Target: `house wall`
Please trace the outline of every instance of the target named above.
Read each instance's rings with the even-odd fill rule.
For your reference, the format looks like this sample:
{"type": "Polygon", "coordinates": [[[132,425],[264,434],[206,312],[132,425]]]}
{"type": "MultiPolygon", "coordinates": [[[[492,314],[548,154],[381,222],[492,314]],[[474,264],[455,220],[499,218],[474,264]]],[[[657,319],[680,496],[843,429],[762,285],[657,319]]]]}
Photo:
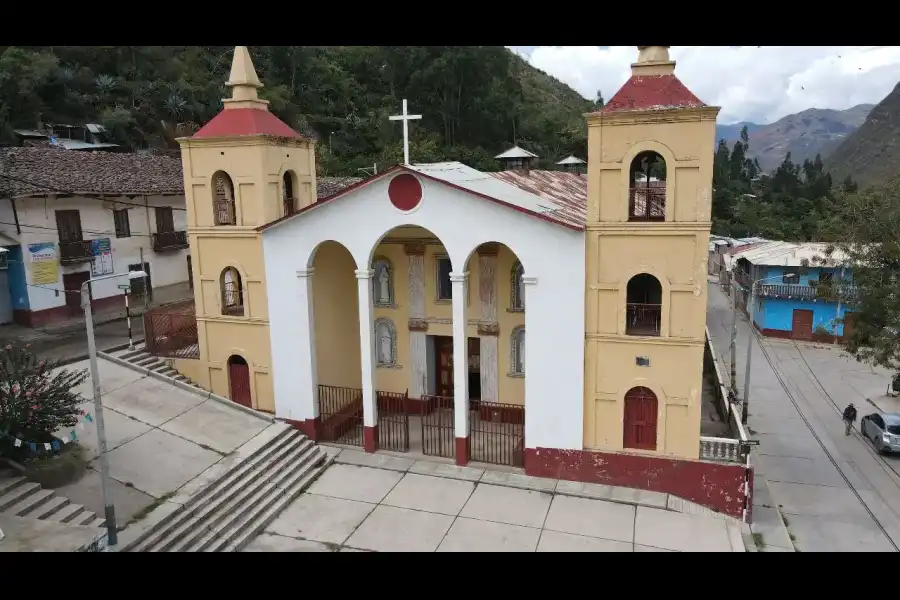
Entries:
{"type": "MultiPolygon", "coordinates": [[[[418,177],[423,190],[421,203],[409,213],[399,212],[388,200],[389,175],[262,233],[269,288],[269,311],[277,417],[300,421],[316,417],[314,382],[294,361],[307,337],[300,299],[307,295],[307,278],[297,276],[314,266],[313,290],[331,275],[312,263],[315,248],[328,239],[343,244],[352,255],[357,269],[370,265],[374,255],[387,253],[400,273],[408,258],[379,244],[386,235],[394,238],[397,226],[421,226],[440,240],[456,271],[469,270],[467,321],[480,318],[476,279],[478,256],[474,250],[484,242],[504,243],[512,253],[498,255],[499,281],[508,276],[513,251],[524,266],[526,279],[532,281],[525,291],[526,313],[506,315],[508,283],[500,289],[498,303],[500,326],[507,329],[523,317],[526,326],[527,374],[520,382],[503,382],[508,365],[505,339],[499,339],[501,402],[508,395],[515,398],[515,386],[524,387],[527,447],[583,448],[582,420],[584,287],[584,233],[535,218],[424,177],[418,177]]],[[[452,304],[436,305],[433,280],[426,287],[427,334],[451,335],[452,304]]],[[[425,273],[433,279],[433,258],[438,246],[427,250],[425,273]]],[[[402,385],[400,375],[384,375],[383,385],[402,385]]],[[[398,305],[407,301],[401,284],[394,289],[398,305]]],[[[399,359],[404,371],[406,367],[402,338],[398,342],[399,359]]],[[[398,334],[408,326],[400,317],[395,322],[398,334]]],[[[470,337],[477,335],[477,327],[468,327],[470,337]]],[[[316,344],[323,343],[317,327],[316,344]]]]}
{"type": "MultiPolygon", "coordinates": [[[[175,231],[186,231],[186,218],[184,196],[159,196],[111,197],[104,200],[80,197],[59,198],[54,196],[17,198],[16,206],[22,233],[16,233],[15,219],[9,202],[3,202],[0,208],[0,231],[21,242],[22,271],[11,280],[16,320],[25,324],[38,325],[69,317],[63,285],[63,274],[91,271],[90,262],[59,265],[57,281],[36,285],[30,265],[31,255],[28,249],[30,244],[49,242],[56,244],[57,260],[60,255],[55,210],[79,210],[84,240],[109,238],[110,243],[114,273],[127,273],[129,265],[139,263],[140,249],[144,249],[144,261],[150,264],[152,286],[159,287],[188,281],[187,257],[190,252],[186,249],[157,252],[152,251],[152,234],[157,232],[154,207],[172,207],[175,231]],[[115,209],[128,209],[131,237],[116,238],[112,209],[108,207],[117,200],[145,205],[141,207],[116,204],[115,209]],[[27,301],[22,294],[22,289],[27,290],[27,301]]],[[[92,292],[95,305],[118,304],[122,292],[117,286],[127,282],[126,277],[94,283],[92,292]]]]}
{"type": "MultiPolygon", "coordinates": [[[[753,313],[754,322],[759,329],[770,335],[782,332],[786,335],[792,331],[794,310],[813,310],[813,332],[820,327],[839,337],[843,336],[844,326],[840,321],[846,316],[846,304],[823,299],[807,299],[763,298],[757,297],[753,313]]],[[[836,285],[840,280],[849,285],[852,280],[852,271],[846,268],[842,276],[841,269],[816,267],[810,267],[806,273],[800,275],[797,285],[808,286],[811,280],[817,281],[822,273],[832,273],[836,285]]],[[[760,273],[768,280],[760,284],[781,285],[785,267],[759,267],[760,273]]]]}

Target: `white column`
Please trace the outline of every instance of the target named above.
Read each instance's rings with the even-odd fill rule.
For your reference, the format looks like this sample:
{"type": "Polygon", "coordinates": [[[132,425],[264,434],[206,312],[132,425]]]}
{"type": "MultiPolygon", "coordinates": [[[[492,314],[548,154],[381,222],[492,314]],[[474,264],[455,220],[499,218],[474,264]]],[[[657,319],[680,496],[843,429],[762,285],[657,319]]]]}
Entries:
{"type": "MultiPolygon", "coordinates": [[[[298,279],[298,330],[299,335],[292,345],[296,349],[298,361],[291,370],[296,369],[298,378],[300,382],[299,395],[299,406],[304,420],[312,420],[319,417],[316,350],[313,284],[314,268],[295,272],[298,279]]],[[[276,394],[276,407],[279,400],[278,394],[276,394]]],[[[291,398],[281,398],[287,403],[291,398]]],[[[289,415],[285,418],[297,419],[289,415]]]]}
{"type": "Polygon", "coordinates": [[[374,377],[374,365],[373,302],[371,281],[374,271],[370,270],[355,270],[358,281],[359,325],[360,329],[361,359],[361,382],[363,398],[365,450],[374,453],[377,434],[373,438],[371,432],[377,432],[377,411],[374,377]]]}
{"type": "Polygon", "coordinates": [[[529,375],[529,365],[537,362],[533,360],[529,363],[529,357],[536,354],[529,351],[529,328],[532,322],[533,315],[541,314],[539,310],[535,310],[535,303],[530,301],[538,281],[537,277],[522,277],[522,292],[524,296],[524,306],[532,308],[525,311],[525,396],[524,400],[525,412],[525,445],[530,448],[537,447],[529,444],[529,440],[540,439],[540,435],[534,435],[541,425],[546,427],[546,423],[551,422],[558,416],[555,412],[547,418],[540,411],[544,409],[552,411],[552,404],[529,406],[529,397],[539,398],[540,394],[532,395],[531,390],[540,385],[542,379],[536,368],[532,371],[537,377],[529,375]]]}
{"type": "MultiPolygon", "coordinates": [[[[469,396],[468,391],[468,350],[467,327],[467,284],[468,272],[449,274],[452,286],[452,313],[454,392],[455,422],[455,436],[458,440],[468,437],[469,396]]],[[[461,457],[459,445],[457,445],[457,462],[467,463],[467,457],[461,457]]]]}

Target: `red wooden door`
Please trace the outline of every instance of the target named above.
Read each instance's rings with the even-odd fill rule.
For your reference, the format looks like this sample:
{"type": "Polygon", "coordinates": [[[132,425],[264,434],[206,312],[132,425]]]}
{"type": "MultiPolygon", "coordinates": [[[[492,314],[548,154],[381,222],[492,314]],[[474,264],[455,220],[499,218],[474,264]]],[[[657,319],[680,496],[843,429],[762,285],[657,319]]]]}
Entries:
{"type": "Polygon", "coordinates": [[[241,359],[235,360],[234,358],[229,361],[229,374],[231,397],[231,401],[252,409],[249,368],[245,361],[241,359]]]}
{"type": "Polygon", "coordinates": [[[796,309],[792,315],[792,338],[803,340],[811,340],[813,332],[813,311],[796,309]]]}
{"type": "MultiPolygon", "coordinates": [[[[83,284],[90,279],[90,273],[87,271],[81,272],[63,274],[63,287],[66,291],[65,298],[66,305],[71,315],[77,315],[82,311],[81,302],[81,289],[83,284]]],[[[92,295],[90,300],[93,302],[92,295]]]]}
{"type": "Polygon", "coordinates": [[[847,341],[853,333],[855,313],[851,312],[846,312],[844,316],[843,325],[843,337],[844,341],[847,341]]]}
{"type": "Polygon", "coordinates": [[[440,396],[452,398],[454,390],[453,369],[453,341],[452,337],[439,337],[435,339],[437,359],[436,364],[437,371],[436,376],[436,394],[440,396]]]}
{"type": "Polygon", "coordinates": [[[643,387],[637,387],[630,390],[625,396],[624,419],[624,438],[623,445],[625,449],[629,448],[645,450],[656,450],[657,426],[657,410],[658,404],[656,396],[650,389],[643,387]]]}

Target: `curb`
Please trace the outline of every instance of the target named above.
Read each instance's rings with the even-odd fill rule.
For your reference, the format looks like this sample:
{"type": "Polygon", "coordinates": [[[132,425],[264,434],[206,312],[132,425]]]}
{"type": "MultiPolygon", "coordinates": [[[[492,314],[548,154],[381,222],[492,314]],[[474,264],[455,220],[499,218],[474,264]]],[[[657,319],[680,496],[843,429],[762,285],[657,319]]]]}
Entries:
{"type": "Polygon", "coordinates": [[[149,377],[175,386],[183,390],[213,401],[223,404],[269,423],[275,423],[276,419],[254,410],[235,403],[228,399],[189,384],[171,378],[146,368],[135,365],[122,359],[109,354],[105,351],[98,351],[98,356],[103,359],[123,367],[128,368],[149,377]]]}
{"type": "MultiPolygon", "coordinates": [[[[90,357],[88,353],[82,353],[77,355],[72,356],[61,359],[58,366],[66,366],[89,359],[90,357]]],[[[102,350],[98,350],[98,356],[103,353],[113,352],[129,348],[128,342],[123,344],[119,344],[102,350]]],[[[142,343],[144,342],[144,338],[134,339],[134,344],[142,343]]]]}

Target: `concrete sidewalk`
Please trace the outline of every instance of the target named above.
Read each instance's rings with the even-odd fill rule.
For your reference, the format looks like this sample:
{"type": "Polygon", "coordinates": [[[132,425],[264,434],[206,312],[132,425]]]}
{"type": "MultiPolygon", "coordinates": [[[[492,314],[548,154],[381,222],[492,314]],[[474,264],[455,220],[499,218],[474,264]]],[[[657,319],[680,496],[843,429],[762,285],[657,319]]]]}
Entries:
{"type": "Polygon", "coordinates": [[[325,447],[337,456],[333,465],[254,540],[244,551],[516,552],[745,552],[739,525],[720,517],[667,511],[665,494],[542,479],[517,474],[381,455],[369,455],[355,450],[325,447]]]}

